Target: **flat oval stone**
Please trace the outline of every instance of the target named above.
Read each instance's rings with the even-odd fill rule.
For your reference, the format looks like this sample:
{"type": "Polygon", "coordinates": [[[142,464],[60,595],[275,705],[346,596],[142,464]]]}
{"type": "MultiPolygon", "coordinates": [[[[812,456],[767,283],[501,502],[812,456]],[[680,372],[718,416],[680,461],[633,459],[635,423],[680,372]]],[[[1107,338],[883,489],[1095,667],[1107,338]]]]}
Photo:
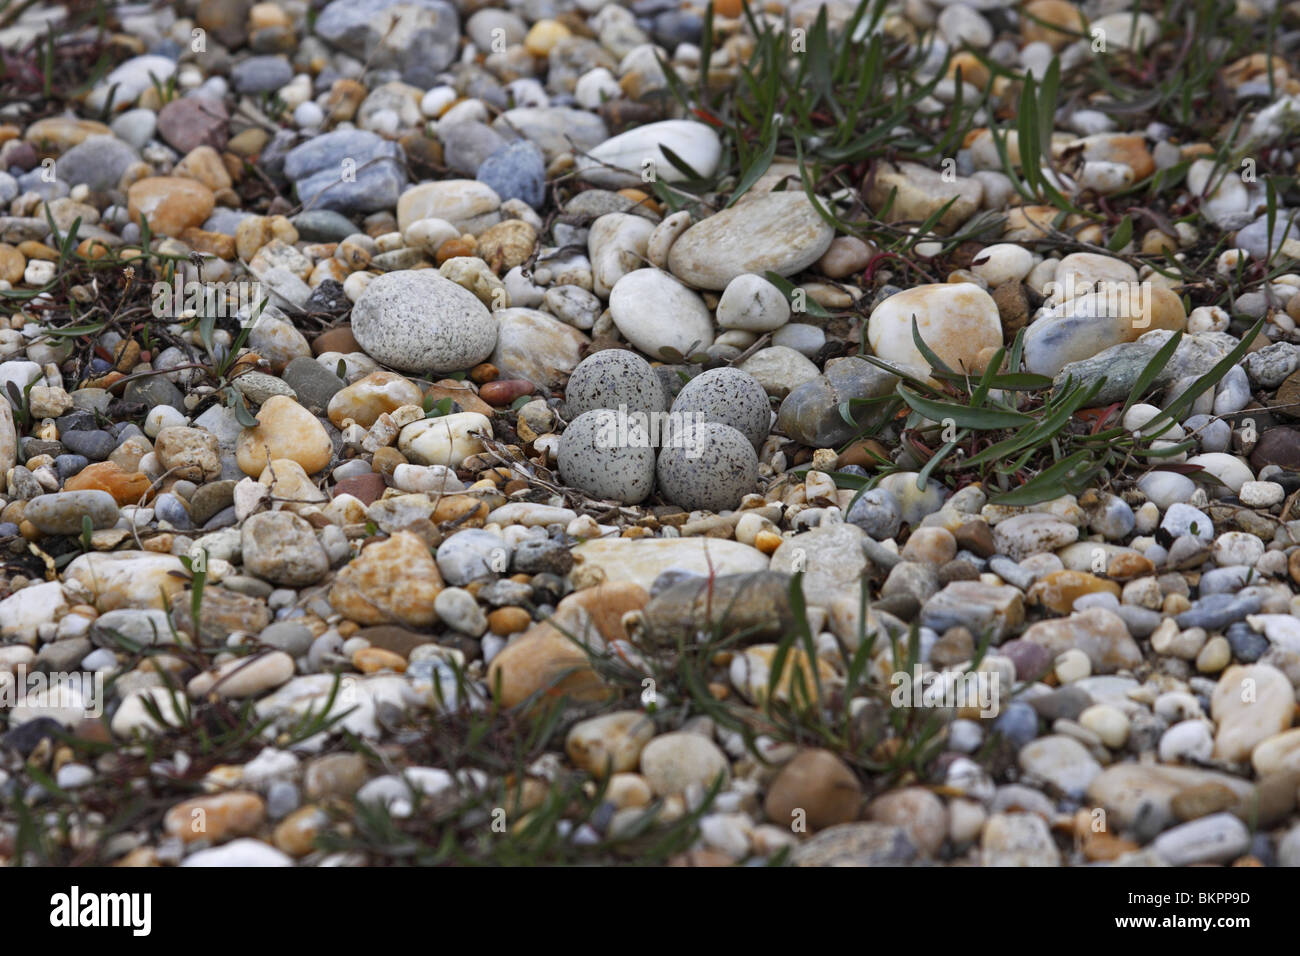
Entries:
{"type": "Polygon", "coordinates": [[[716,133],[708,126],[691,120],[668,120],[631,129],[602,143],[589,151],[589,156],[579,158],[578,168],[582,171],[583,178],[597,185],[615,187],[640,185],[646,162],[652,163],[656,177],[668,182],[682,181],[687,176],[668,160],[661,147],[666,146],[701,176],[708,177],[715,171],[721,156],[721,144],[716,133]]]}
{"type": "Polygon", "coordinates": [[[680,279],[704,289],[723,290],[731,280],[742,274],[772,271],[784,276],[796,273],[812,265],[827,251],[834,236],[834,229],[823,220],[803,192],[785,191],[750,196],[733,206],[688,228],[670,249],[668,261],[670,271],[680,279]]]}
{"type": "Polygon", "coordinates": [[[93,530],[112,527],[118,519],[118,506],[112,495],[102,490],[79,490],[38,496],[27,503],[23,516],[44,534],[59,534],[78,535],[82,532],[82,517],[90,517],[93,530]]]}
{"type": "Polygon", "coordinates": [[[610,313],[620,333],[639,350],[653,358],[664,358],[663,349],[671,348],[684,358],[706,348],[713,342],[713,321],[708,309],[701,298],[667,273],[660,270],[647,268],[631,272],[619,279],[610,294],[610,313]]]}
{"type": "Polygon", "coordinates": [[[408,372],[450,372],[469,368],[486,359],[496,346],[497,324],[488,310],[471,292],[430,270],[390,272],[373,280],[357,301],[352,312],[352,332],[367,354],[391,367],[408,372]]]}

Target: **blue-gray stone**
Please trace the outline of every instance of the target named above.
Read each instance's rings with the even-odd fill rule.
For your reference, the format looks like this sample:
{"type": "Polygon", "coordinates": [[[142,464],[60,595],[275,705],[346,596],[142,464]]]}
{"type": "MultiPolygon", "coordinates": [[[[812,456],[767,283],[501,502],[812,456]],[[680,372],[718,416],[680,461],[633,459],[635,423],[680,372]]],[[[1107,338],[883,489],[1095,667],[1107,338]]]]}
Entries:
{"type": "Polygon", "coordinates": [[[361,230],[341,213],[327,209],[313,209],[292,217],[291,222],[302,240],[312,242],[338,242],[361,230]]]}
{"type": "Polygon", "coordinates": [[[888,539],[897,535],[901,525],[901,509],[895,495],[886,489],[876,488],[865,492],[854,502],[845,518],[846,521],[859,527],[872,538],[879,541],[888,539]]]}
{"type": "Polygon", "coordinates": [[[1013,701],[1003,707],[999,716],[994,720],[993,729],[1017,746],[1024,746],[1038,736],[1038,715],[1029,704],[1019,701],[1013,701]]]}
{"type": "Polygon", "coordinates": [[[116,438],[107,432],[95,430],[79,430],[65,433],[60,437],[64,448],[91,461],[104,461],[117,445],[116,438]]]}
{"type": "Polygon", "coordinates": [[[286,58],[276,55],[262,55],[251,57],[235,64],[231,70],[231,80],[234,87],[240,94],[274,92],[293,80],[293,68],[286,58]]]}
{"type": "Polygon", "coordinates": [[[485,159],[478,169],[476,178],[495,190],[502,200],[519,199],[534,208],[540,208],[545,198],[545,165],[540,149],[528,141],[516,141],[500,147],[485,159]]]}
{"type": "MultiPolygon", "coordinates": [[[[1262,260],[1270,255],[1269,243],[1268,215],[1263,215],[1238,231],[1235,241],[1235,245],[1248,251],[1252,258],[1262,260]]],[[[1295,221],[1296,213],[1279,210],[1275,219],[1272,234],[1272,250],[1276,253],[1286,239],[1300,239],[1300,224],[1295,221]]]]}
{"type": "Polygon", "coordinates": [[[164,493],[157,496],[153,504],[156,519],[160,521],[166,521],[178,530],[191,530],[193,526],[188,510],[184,504],[176,495],[169,493],[164,493]]]}
{"type": "Polygon", "coordinates": [[[1268,649],[1270,645],[1268,639],[1262,634],[1255,631],[1244,621],[1237,621],[1228,626],[1225,632],[1225,636],[1229,643],[1234,659],[1242,663],[1253,663],[1259,660],[1268,649]]]}
{"type": "Polygon", "coordinates": [[[1034,574],[1021,568],[1019,564],[1002,555],[994,555],[989,560],[989,570],[1000,577],[1005,581],[1023,591],[1027,591],[1034,581],[1034,574]]]}
{"type": "Polygon", "coordinates": [[[123,394],[124,400],[129,403],[140,403],[150,409],[166,404],[182,412],[186,411],[182,394],[178,387],[162,375],[151,375],[146,377],[133,380],[126,385],[123,394]]]}
{"type": "Polygon", "coordinates": [[[116,188],[123,174],[130,165],[139,159],[135,149],[115,136],[101,136],[89,137],[63,154],[56,162],[56,174],[66,182],[73,185],[85,183],[92,191],[105,191],[116,188]]]}
{"type": "Polygon", "coordinates": [[[439,131],[439,137],[443,143],[445,163],[451,170],[464,176],[473,176],[490,156],[506,144],[506,138],[485,123],[474,121],[463,121],[439,131]]]}
{"type": "Polygon", "coordinates": [[[678,10],[670,10],[657,15],[654,19],[652,29],[654,39],[670,50],[683,43],[699,43],[703,28],[703,18],[694,13],[678,10]]]}
{"type": "Polygon", "coordinates": [[[1232,623],[1243,619],[1249,615],[1258,613],[1262,606],[1259,598],[1251,595],[1223,594],[1212,594],[1201,598],[1193,604],[1191,608],[1177,616],[1176,622],[1182,630],[1194,627],[1199,627],[1212,632],[1222,630],[1232,623]]]}
{"type": "Polygon", "coordinates": [[[212,531],[227,527],[231,527],[237,524],[237,516],[235,507],[231,505],[219,511],[205,522],[202,530],[207,531],[212,531]]]}
{"type": "Polygon", "coordinates": [[[89,463],[88,459],[84,456],[79,454],[62,454],[55,458],[54,465],[59,477],[64,480],[77,474],[85,468],[89,463]]]}
{"type": "Polygon", "coordinates": [[[217,207],[203,225],[203,230],[231,236],[235,235],[239,224],[242,220],[254,214],[246,211],[230,209],[225,207],[217,207]]]}
{"type": "Polygon", "coordinates": [[[301,801],[298,789],[293,783],[283,780],[276,780],[269,786],[267,800],[267,813],[269,818],[273,820],[283,819],[299,807],[301,801]]]}
{"type": "Polygon", "coordinates": [[[438,75],[452,63],[459,48],[460,26],[456,8],[442,0],[334,0],[321,11],[314,24],[315,34],[336,47],[368,63],[373,70],[400,69],[403,81],[426,89],[433,86],[438,75]],[[388,38],[377,28],[387,21],[378,15],[392,6],[407,8],[401,16],[409,25],[388,38]]]}
{"type": "Polygon", "coordinates": [[[1199,590],[1202,597],[1213,594],[1230,593],[1235,593],[1246,587],[1252,578],[1256,576],[1253,568],[1242,566],[1229,566],[1214,569],[1203,573],[1199,582],[1199,590]]]}
{"type": "Polygon", "coordinates": [[[51,181],[46,181],[44,167],[39,167],[16,178],[21,191],[35,193],[47,200],[66,196],[70,190],[69,184],[61,178],[57,178],[51,181]]]}
{"type": "Polygon", "coordinates": [[[1138,606],[1121,604],[1114,611],[1125,623],[1130,634],[1136,638],[1146,638],[1161,624],[1162,615],[1156,611],[1138,606]]]}
{"type": "Polygon", "coordinates": [[[366,212],[393,208],[407,184],[404,168],[405,156],[401,147],[370,132],[358,130],[340,130],[310,139],[289,151],[284,160],[284,175],[294,183],[300,200],[312,210],[330,209],[345,213],[366,212]]]}
{"type": "Polygon", "coordinates": [[[345,382],[310,356],[298,356],[287,365],[281,378],[296,392],[299,403],[315,414],[324,414],[327,410],[330,399],[345,386],[345,382]]]}

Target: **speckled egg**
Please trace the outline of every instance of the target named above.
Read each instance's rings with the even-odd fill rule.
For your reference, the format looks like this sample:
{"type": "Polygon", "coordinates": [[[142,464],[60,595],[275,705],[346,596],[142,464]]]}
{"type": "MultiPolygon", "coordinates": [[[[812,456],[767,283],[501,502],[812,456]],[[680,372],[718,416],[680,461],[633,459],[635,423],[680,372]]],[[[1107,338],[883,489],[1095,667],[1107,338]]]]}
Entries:
{"type": "Polygon", "coordinates": [[[664,412],[669,406],[658,376],[648,362],[631,351],[620,349],[606,349],[588,356],[572,372],[566,388],[566,401],[571,418],[576,418],[586,412],[596,409],[617,409],[623,404],[629,412],[664,412]]]}
{"type": "Polygon", "coordinates": [[[639,503],[649,495],[655,479],[655,453],[645,426],[635,420],[636,416],[621,416],[612,410],[598,409],[582,413],[571,422],[561,436],[558,451],[558,465],[561,478],[565,483],[597,498],[614,500],[627,504],[639,503]]]}
{"type": "Polygon", "coordinates": [[[756,490],[758,474],[758,462],[754,447],[746,436],[731,426],[715,422],[685,424],[663,440],[656,470],[660,489],[666,499],[685,509],[718,511],[736,508],[743,496],[756,490]]]}
{"type": "Polygon", "coordinates": [[[771,419],[770,405],[766,391],[752,375],[735,368],[717,368],[702,373],[683,386],[672,406],[674,415],[688,416],[693,421],[698,414],[705,421],[716,422],[730,426],[741,432],[757,448],[768,436],[771,419]]]}

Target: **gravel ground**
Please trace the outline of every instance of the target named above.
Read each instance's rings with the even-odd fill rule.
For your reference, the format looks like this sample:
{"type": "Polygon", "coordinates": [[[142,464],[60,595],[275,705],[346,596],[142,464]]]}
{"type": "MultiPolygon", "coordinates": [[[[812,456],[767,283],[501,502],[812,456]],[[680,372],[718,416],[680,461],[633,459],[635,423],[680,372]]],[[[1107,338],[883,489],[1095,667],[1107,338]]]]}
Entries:
{"type": "Polygon", "coordinates": [[[1300,496],[1300,183],[1300,5],[1276,0],[867,2],[637,0],[181,1],[173,3],[14,3],[0,16],[0,857],[11,864],[181,866],[460,864],[1299,866],[1300,496]]]}

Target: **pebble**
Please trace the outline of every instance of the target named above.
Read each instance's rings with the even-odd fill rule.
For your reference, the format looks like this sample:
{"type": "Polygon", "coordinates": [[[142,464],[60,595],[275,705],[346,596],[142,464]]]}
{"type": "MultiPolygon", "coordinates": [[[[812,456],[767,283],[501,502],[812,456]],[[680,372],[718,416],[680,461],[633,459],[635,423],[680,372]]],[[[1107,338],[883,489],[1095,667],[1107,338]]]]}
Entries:
{"type": "Polygon", "coordinates": [[[259,477],[269,463],[278,459],[287,459],[297,462],[309,475],[325,468],[333,457],[333,447],[328,435],[319,420],[290,397],[277,395],[268,399],[256,416],[259,425],[240,431],[235,452],[239,467],[247,475],[259,477]]]}
{"type": "Polygon", "coordinates": [[[439,568],[428,548],[416,535],[406,531],[398,531],[386,540],[374,542],[362,550],[359,556],[336,575],[329,592],[330,606],[350,620],[369,625],[399,623],[409,627],[428,627],[437,620],[434,603],[444,585],[439,568]]]}
{"type": "Polygon", "coordinates": [[[716,133],[706,124],[688,120],[666,120],[638,127],[606,140],[579,158],[578,168],[583,178],[596,185],[614,188],[639,185],[648,171],[655,177],[671,183],[683,181],[687,175],[668,159],[661,147],[666,146],[688,167],[703,177],[712,176],[721,158],[721,143],[716,133]]]}
{"type": "Polygon", "coordinates": [[[709,739],[701,735],[687,732],[674,732],[657,736],[644,745],[640,754],[640,771],[655,795],[662,797],[682,794],[692,787],[707,790],[720,777],[724,786],[730,778],[728,761],[722,751],[709,739]]]}
{"type": "Polygon", "coordinates": [[[755,195],[691,226],[672,244],[667,265],[674,276],[698,288],[722,290],[736,277],[747,273],[759,275],[771,271],[783,276],[794,274],[814,263],[827,251],[834,234],[801,191],[787,191],[755,195]]]}
{"type": "Polygon", "coordinates": [[[913,337],[913,316],[922,341],[952,370],[980,370],[979,357],[983,349],[1000,347],[1002,337],[1001,324],[996,304],[988,294],[972,283],[916,286],[886,299],[873,309],[868,322],[867,337],[874,353],[882,359],[915,372],[929,373],[930,365],[916,346],[913,337]]]}
{"type": "Polygon", "coordinates": [[[322,579],[329,570],[329,559],[309,524],[301,518],[289,512],[267,512],[249,516],[241,530],[241,549],[243,564],[248,571],[273,583],[295,587],[313,584],[322,579]]]}
{"type": "Polygon", "coordinates": [[[26,520],[31,522],[42,534],[62,534],[77,537],[83,533],[83,527],[87,519],[92,529],[111,528],[118,520],[119,511],[117,503],[111,495],[101,490],[67,491],[56,494],[41,495],[28,501],[23,513],[26,520]]]}
{"type": "Polygon", "coordinates": [[[713,343],[713,327],[711,315],[700,297],[667,273],[657,269],[647,268],[633,271],[618,279],[609,293],[609,309],[615,325],[623,336],[640,351],[653,358],[685,357],[697,354],[713,343]]]}
{"type": "Polygon", "coordinates": [[[400,271],[383,275],[371,282],[353,307],[352,331],[367,354],[385,364],[402,371],[442,373],[466,369],[486,360],[496,346],[497,327],[486,308],[474,295],[456,284],[429,271],[400,271]]]}
{"type": "Polygon", "coordinates": [[[777,288],[761,276],[753,275],[741,275],[730,281],[719,300],[716,311],[717,322],[723,329],[733,329],[759,333],[775,331],[788,322],[791,314],[790,306],[785,297],[777,288]]]}

